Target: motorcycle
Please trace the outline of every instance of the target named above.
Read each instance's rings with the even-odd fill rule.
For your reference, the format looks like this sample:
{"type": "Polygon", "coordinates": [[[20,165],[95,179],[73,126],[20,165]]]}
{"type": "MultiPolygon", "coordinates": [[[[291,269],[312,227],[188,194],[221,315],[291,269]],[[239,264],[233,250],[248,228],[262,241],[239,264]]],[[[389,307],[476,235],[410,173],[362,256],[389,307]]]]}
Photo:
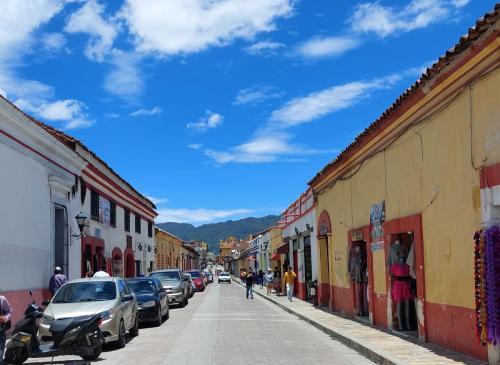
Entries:
{"type": "MultiPolygon", "coordinates": [[[[65,355],[76,355],[81,357],[87,361],[95,360],[100,356],[104,342],[104,337],[100,331],[99,327],[102,322],[102,315],[100,314],[54,320],[51,324],[49,329],[53,338],[53,342],[46,342],[39,344],[37,336],[39,319],[43,317],[43,309],[33,301],[27,308],[24,314],[24,318],[15,324],[10,341],[6,346],[5,357],[6,364],[21,365],[29,358],[51,357],[65,355]]],[[[49,301],[44,301],[41,305],[47,305],[49,301]]],[[[32,296],[31,289],[29,294],[32,296]]]]}

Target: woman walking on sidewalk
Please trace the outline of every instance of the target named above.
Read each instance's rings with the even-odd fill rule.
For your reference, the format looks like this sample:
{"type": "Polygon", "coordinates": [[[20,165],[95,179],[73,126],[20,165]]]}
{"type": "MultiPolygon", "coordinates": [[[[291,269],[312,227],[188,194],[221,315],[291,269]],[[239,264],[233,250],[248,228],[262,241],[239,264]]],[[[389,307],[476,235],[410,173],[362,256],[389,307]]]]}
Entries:
{"type": "Polygon", "coordinates": [[[296,276],[295,272],[293,272],[291,267],[289,265],[287,271],[284,275],[284,283],[285,281],[287,295],[290,302],[292,301],[294,289],[294,281],[296,277],[296,276]]]}
{"type": "Polygon", "coordinates": [[[268,268],[267,273],[265,276],[266,286],[267,290],[267,294],[268,296],[272,293],[272,289],[274,284],[274,274],[271,269],[272,268],[268,268]]]}

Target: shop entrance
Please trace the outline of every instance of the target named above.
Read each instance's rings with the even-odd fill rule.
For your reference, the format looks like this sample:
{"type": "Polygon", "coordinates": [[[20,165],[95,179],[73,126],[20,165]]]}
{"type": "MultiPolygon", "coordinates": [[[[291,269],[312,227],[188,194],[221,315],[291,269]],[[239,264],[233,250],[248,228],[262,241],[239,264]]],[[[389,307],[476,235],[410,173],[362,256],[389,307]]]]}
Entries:
{"type": "Polygon", "coordinates": [[[304,272],[305,276],[306,292],[306,298],[307,300],[311,300],[310,289],[310,284],[312,280],[312,267],[311,252],[310,237],[308,236],[304,238],[304,272]]]}
{"type": "Polygon", "coordinates": [[[368,286],[369,282],[368,275],[367,252],[367,245],[365,240],[357,240],[352,242],[350,247],[348,267],[350,277],[353,302],[353,312],[355,316],[364,321],[369,321],[368,292],[368,286]]]}
{"type": "Polygon", "coordinates": [[[414,337],[419,337],[419,332],[415,300],[419,284],[417,279],[416,270],[416,263],[414,231],[408,231],[406,232],[395,233],[390,234],[389,249],[387,256],[387,265],[390,276],[389,278],[390,282],[392,307],[392,321],[389,321],[394,331],[414,337]]]}

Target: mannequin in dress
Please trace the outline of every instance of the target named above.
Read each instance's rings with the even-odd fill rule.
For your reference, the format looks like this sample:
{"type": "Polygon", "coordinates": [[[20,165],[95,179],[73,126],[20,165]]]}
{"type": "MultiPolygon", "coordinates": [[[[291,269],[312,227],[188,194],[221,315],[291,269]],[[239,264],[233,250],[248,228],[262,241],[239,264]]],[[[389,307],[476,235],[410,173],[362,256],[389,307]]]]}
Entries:
{"type": "Polygon", "coordinates": [[[366,293],[367,293],[367,266],[366,253],[362,249],[360,245],[355,245],[351,250],[349,262],[349,273],[352,281],[355,287],[356,305],[357,315],[362,316],[368,315],[368,305],[366,293]]]}
{"type": "Polygon", "coordinates": [[[393,300],[397,305],[397,314],[400,330],[410,330],[411,325],[410,320],[410,309],[409,302],[411,298],[410,282],[411,278],[409,275],[409,266],[405,263],[406,259],[403,253],[399,253],[397,262],[391,265],[390,271],[393,276],[394,284],[393,282],[392,293],[393,300]],[[404,324],[403,321],[403,305],[404,307],[404,324]]]}

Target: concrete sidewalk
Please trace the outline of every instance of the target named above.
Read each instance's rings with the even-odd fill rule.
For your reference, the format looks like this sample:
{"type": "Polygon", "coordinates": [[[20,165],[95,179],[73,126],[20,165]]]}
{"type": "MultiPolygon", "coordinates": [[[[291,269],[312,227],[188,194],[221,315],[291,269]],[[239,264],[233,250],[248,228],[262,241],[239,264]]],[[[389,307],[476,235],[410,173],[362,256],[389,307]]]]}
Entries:
{"type": "MultiPolygon", "coordinates": [[[[402,364],[419,365],[433,365],[437,364],[448,365],[456,364],[479,365],[485,365],[486,363],[456,352],[446,349],[434,344],[415,342],[375,328],[320,309],[307,302],[294,298],[293,302],[289,302],[286,296],[278,296],[274,294],[267,296],[265,288],[261,289],[257,284],[254,288],[254,293],[277,305],[289,313],[293,314],[357,351],[374,362],[386,365],[398,365],[402,364]]],[[[234,282],[243,285],[238,278],[233,278],[234,282]]]]}

